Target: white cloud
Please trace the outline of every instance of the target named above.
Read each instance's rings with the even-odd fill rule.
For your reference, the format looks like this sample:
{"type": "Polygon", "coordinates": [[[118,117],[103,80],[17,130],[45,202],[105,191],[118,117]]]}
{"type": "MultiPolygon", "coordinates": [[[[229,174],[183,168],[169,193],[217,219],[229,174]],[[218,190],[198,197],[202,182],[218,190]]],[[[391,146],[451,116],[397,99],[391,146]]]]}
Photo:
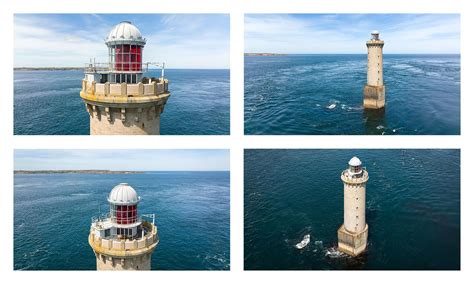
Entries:
{"type": "Polygon", "coordinates": [[[229,170],[229,150],[146,150],[142,149],[126,150],[89,150],[15,150],[14,166],[16,170],[24,169],[29,170],[60,170],[83,169],[124,170],[171,171],[175,170],[180,171],[200,171],[229,170]]]}
{"type": "MultiPolygon", "coordinates": [[[[107,49],[103,40],[114,24],[103,15],[90,14],[86,15],[80,15],[83,24],[70,24],[53,19],[50,15],[26,15],[16,14],[14,24],[14,66],[19,67],[47,67],[82,66],[94,57],[99,61],[105,61],[107,57],[107,49]]],[[[142,17],[137,17],[138,22],[143,22],[146,32],[141,31],[148,40],[144,53],[144,61],[165,61],[169,68],[229,68],[229,24],[228,17],[217,16],[219,24],[213,24],[214,15],[193,15],[177,14],[175,15],[156,16],[157,21],[150,23],[152,16],[142,17]],[[145,17],[149,22],[139,20],[145,17]]]]}
{"type": "Polygon", "coordinates": [[[370,31],[374,29],[381,29],[381,35],[386,42],[385,51],[389,53],[459,53],[459,32],[460,26],[459,17],[455,15],[411,15],[371,14],[367,15],[359,14],[319,15],[284,15],[280,14],[266,15],[249,15],[245,16],[245,52],[301,53],[365,53],[365,41],[369,36],[370,31]]]}
{"type": "Polygon", "coordinates": [[[145,56],[152,59],[149,61],[159,61],[166,60],[167,66],[179,66],[182,68],[202,68],[203,65],[209,68],[228,68],[229,64],[229,39],[228,32],[219,27],[211,26],[217,23],[209,23],[205,16],[195,15],[168,15],[162,18],[161,25],[157,28],[155,33],[148,36],[148,39],[145,56]]]}
{"type": "Polygon", "coordinates": [[[61,31],[65,28],[62,24],[49,19],[47,20],[36,17],[15,16],[14,31],[14,40],[15,56],[14,60],[15,66],[32,66],[36,67],[43,66],[83,66],[92,56],[106,56],[107,52],[105,45],[97,38],[85,37],[80,35],[81,31],[77,31],[71,28],[69,33],[61,31]]]}

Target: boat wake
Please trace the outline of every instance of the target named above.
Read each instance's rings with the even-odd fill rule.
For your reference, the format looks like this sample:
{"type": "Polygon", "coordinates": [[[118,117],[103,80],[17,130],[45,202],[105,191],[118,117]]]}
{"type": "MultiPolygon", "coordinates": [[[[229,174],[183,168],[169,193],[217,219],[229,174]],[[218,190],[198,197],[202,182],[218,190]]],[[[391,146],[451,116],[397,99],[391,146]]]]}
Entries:
{"type": "Polygon", "coordinates": [[[337,104],[336,106],[336,103],[333,103],[325,107],[328,109],[332,109],[336,108],[337,104]]]}

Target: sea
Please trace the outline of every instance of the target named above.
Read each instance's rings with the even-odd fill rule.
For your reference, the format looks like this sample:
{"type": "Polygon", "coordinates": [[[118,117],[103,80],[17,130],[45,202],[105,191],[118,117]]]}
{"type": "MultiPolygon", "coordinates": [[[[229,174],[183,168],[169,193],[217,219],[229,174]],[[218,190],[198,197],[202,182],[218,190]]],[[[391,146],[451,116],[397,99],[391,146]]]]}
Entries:
{"type": "MultiPolygon", "coordinates": [[[[84,73],[79,70],[71,71],[14,71],[14,135],[89,135],[89,115],[79,94],[84,73]]],[[[161,116],[161,134],[166,135],[228,135],[230,131],[230,75],[229,70],[167,69],[164,76],[169,79],[169,90],[171,95],[161,116]]],[[[161,77],[161,71],[152,71],[144,75],[150,77],[161,77]]]]}
{"type": "Polygon", "coordinates": [[[91,218],[108,212],[107,195],[114,186],[122,182],[128,182],[140,194],[139,214],[156,214],[156,222],[160,241],[152,256],[152,270],[230,270],[230,253],[229,172],[147,172],[135,174],[15,174],[14,181],[14,270],[96,270],[96,260],[88,241],[91,218]]]}
{"type": "Polygon", "coordinates": [[[312,150],[300,149],[258,150],[245,150],[244,189],[244,269],[249,270],[460,270],[460,151],[455,149],[443,150],[388,150],[384,149],[342,150],[312,150]],[[360,158],[369,175],[366,191],[366,220],[369,227],[367,252],[355,258],[337,252],[337,230],[343,222],[343,186],[340,175],[354,155],[360,158]],[[310,243],[301,250],[295,247],[309,233],[310,243]]]}
{"type": "Polygon", "coordinates": [[[363,111],[363,88],[366,83],[367,54],[356,55],[298,55],[276,56],[245,56],[245,134],[258,135],[264,134],[273,135],[285,134],[302,135],[332,135],[355,134],[391,135],[395,134],[408,135],[424,134],[429,135],[460,135],[460,55],[402,55],[388,54],[384,55],[384,81],[386,89],[386,108],[381,111],[363,111]]]}

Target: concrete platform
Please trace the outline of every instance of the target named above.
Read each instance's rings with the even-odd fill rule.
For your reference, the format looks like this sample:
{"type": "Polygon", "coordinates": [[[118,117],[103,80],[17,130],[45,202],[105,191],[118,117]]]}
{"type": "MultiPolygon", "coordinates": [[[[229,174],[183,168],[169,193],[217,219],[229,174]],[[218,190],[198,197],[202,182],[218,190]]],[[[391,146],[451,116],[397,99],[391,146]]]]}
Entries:
{"type": "Polygon", "coordinates": [[[338,250],[352,256],[356,256],[362,253],[366,250],[367,245],[368,231],[368,225],[365,226],[364,230],[358,233],[353,233],[346,230],[342,224],[338,230],[338,250]]]}
{"type": "Polygon", "coordinates": [[[364,90],[364,108],[369,109],[380,109],[385,107],[385,86],[375,86],[365,85],[364,90]]]}

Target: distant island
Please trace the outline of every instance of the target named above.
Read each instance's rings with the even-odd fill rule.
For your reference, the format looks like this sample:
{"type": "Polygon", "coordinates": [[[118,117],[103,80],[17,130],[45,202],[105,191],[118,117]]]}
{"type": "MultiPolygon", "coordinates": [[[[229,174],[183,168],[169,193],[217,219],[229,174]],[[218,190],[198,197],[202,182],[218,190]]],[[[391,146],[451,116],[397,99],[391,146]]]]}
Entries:
{"type": "Polygon", "coordinates": [[[84,70],[84,67],[14,67],[14,71],[63,71],[80,70],[84,70]]]}
{"type": "Polygon", "coordinates": [[[14,173],[17,174],[134,174],[143,173],[143,171],[122,171],[100,170],[15,170],[14,173]]]}
{"type": "Polygon", "coordinates": [[[287,56],[287,54],[273,53],[244,53],[245,56],[287,56]]]}

